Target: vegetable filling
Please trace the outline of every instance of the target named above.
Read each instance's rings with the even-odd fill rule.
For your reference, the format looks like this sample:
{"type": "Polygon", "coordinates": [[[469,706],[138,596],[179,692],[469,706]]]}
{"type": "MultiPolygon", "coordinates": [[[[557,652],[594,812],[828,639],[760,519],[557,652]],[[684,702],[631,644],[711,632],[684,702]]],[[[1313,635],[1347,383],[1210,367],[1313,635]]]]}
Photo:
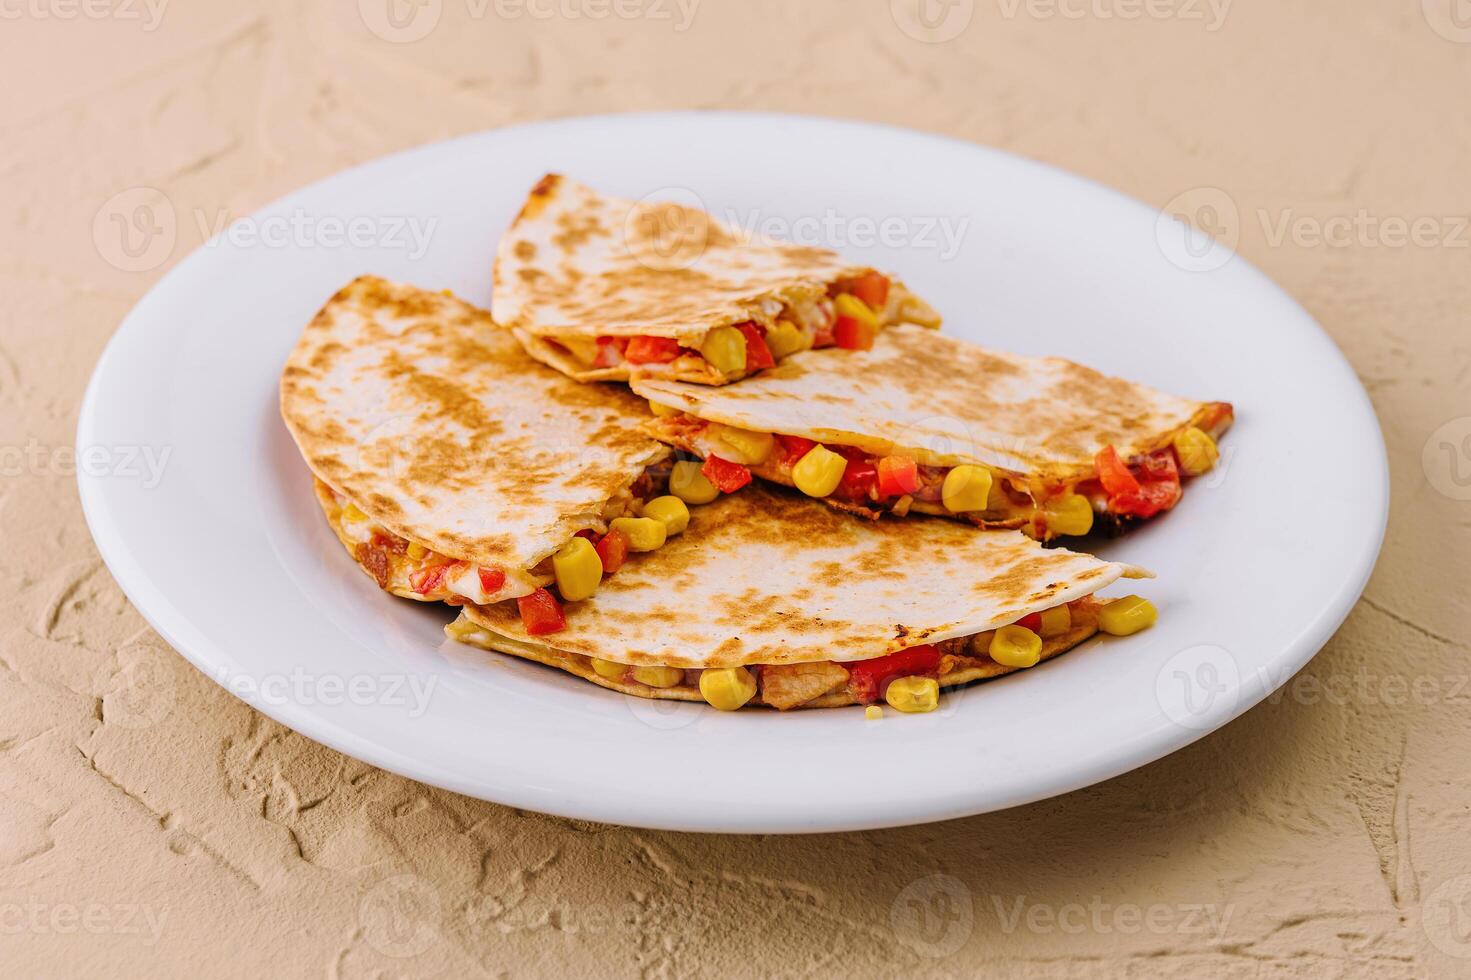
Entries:
{"type": "Polygon", "coordinates": [[[801,436],[755,432],[711,422],[651,402],[656,417],[652,430],[660,439],[705,460],[701,469],[721,492],[734,492],[755,476],[795,488],[840,509],[876,519],[885,512],[903,516],[911,512],[952,516],[986,527],[1018,528],[1037,540],[1089,534],[1100,520],[1116,528],[1130,521],[1147,519],[1175,506],[1182,494],[1182,477],[1198,476],[1212,469],[1220,456],[1215,440],[1232,424],[1232,406],[1213,402],[1157,449],[1125,460],[1111,445],[1096,454],[1092,471],[1067,478],[1038,478],[983,465],[927,466],[904,454],[876,455],[852,446],[823,444],[801,436]]]}
{"type": "Polygon", "coordinates": [[[729,381],[771,367],[795,351],[835,346],[855,350],[871,349],[877,331],[904,318],[924,323],[934,315],[901,289],[891,289],[890,279],[872,270],[858,277],[833,284],[826,295],[791,304],[772,299],[763,300],[753,319],[711,329],[692,347],[675,338],[648,336],[602,336],[590,341],[567,338],[543,338],[560,347],[589,369],[632,366],[645,375],[664,376],[713,370],[729,381]]]}

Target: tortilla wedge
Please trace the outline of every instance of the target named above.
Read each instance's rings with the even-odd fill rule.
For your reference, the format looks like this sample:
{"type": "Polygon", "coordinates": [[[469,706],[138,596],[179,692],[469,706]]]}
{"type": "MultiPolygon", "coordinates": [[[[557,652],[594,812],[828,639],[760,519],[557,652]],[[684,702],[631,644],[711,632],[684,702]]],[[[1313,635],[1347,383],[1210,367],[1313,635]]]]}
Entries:
{"type": "Polygon", "coordinates": [[[1015,532],[980,532],[958,523],[934,519],[875,523],[855,521],[797,494],[755,485],[696,510],[688,530],[604,581],[595,601],[568,608],[564,631],[530,636],[511,604],[467,605],[446,632],[452,639],[563,669],[609,689],[650,698],[701,700],[700,671],[755,666],[759,690],[745,703],[778,707],[830,707],[875,700],[896,656],[946,687],[1017,670],[987,656],[992,630],[1051,609],[1037,658],[1055,657],[1099,629],[1095,592],[1123,577],[1148,577],[1143,570],[1037,544],[1015,532]],[[1060,625],[1054,612],[1069,610],[1060,625]]]}
{"type": "Polygon", "coordinates": [[[1114,530],[1174,506],[1181,493],[1181,476],[1199,475],[1215,465],[1218,439],[1234,420],[1230,404],[1188,400],[1057,358],[1028,357],[992,351],[934,332],[900,324],[881,333],[870,351],[813,350],[795,355],[762,375],[723,389],[652,378],[634,379],[633,388],[657,409],[647,431],[679,450],[747,467],[755,476],[792,487],[802,482],[794,466],[817,444],[840,455],[826,460],[844,480],[807,480],[802,489],[838,508],[872,518],[888,513],[947,515],[987,528],[1018,528],[1041,540],[1088,533],[1100,525],[1114,530]]]}
{"type": "Polygon", "coordinates": [[[760,240],[725,226],[704,211],[671,202],[641,202],[606,196],[561,175],[549,174],[536,185],[499,246],[494,268],[493,312],[535,358],[580,381],[626,380],[631,376],[660,377],[716,386],[753,373],[795,350],[836,343],[839,307],[861,294],[869,299],[856,310],[873,316],[860,329],[871,332],[900,321],[938,327],[940,316],[899,282],[826,249],[760,240]]]}
{"type": "Polygon", "coordinates": [[[353,281],[332,297],[304,330],[283,371],[280,384],[281,415],[317,481],[317,497],[342,544],[382,588],[410,599],[494,602],[529,595],[552,580],[550,557],[581,530],[604,531],[610,520],[635,508],[634,500],[662,484],[669,450],[639,430],[643,404],[620,387],[580,385],[533,361],[484,312],[454,297],[366,276],[353,281]]]}

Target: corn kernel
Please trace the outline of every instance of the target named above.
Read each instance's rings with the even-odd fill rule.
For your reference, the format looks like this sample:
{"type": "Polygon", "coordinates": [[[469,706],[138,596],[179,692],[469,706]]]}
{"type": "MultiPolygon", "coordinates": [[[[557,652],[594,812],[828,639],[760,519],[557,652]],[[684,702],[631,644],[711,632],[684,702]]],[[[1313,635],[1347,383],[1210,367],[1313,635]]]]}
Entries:
{"type": "Polygon", "coordinates": [[[649,500],[643,507],[643,516],[661,521],[666,525],[666,537],[681,534],[688,526],[690,519],[689,511],[685,503],[676,496],[666,495],[649,500]]]}
{"type": "Polygon", "coordinates": [[[800,350],[804,350],[811,346],[811,338],[789,320],[782,319],[777,321],[775,325],[768,329],[765,338],[768,348],[775,359],[779,360],[800,350]]]}
{"type": "Polygon", "coordinates": [[[1152,603],[1142,597],[1131,595],[1108,602],[1099,610],[1098,617],[1100,629],[1110,635],[1121,636],[1130,635],[1151,626],[1157,620],[1157,610],[1152,603]]]}
{"type": "Polygon", "coordinates": [[[368,519],[366,514],[354,504],[350,502],[342,509],[342,517],[349,521],[362,521],[368,519]]]}
{"type": "Polygon", "coordinates": [[[932,711],[938,706],[939,681],[935,678],[921,677],[902,677],[894,680],[889,684],[885,692],[885,701],[896,710],[907,713],[922,713],[932,711]]]}
{"type": "Polygon", "coordinates": [[[410,541],[405,552],[409,558],[416,561],[421,560],[429,554],[429,549],[424,546],[410,541]]]}
{"type": "Polygon", "coordinates": [[[883,709],[877,705],[870,705],[865,708],[864,716],[866,720],[880,720],[883,716],[883,709]]]}
{"type": "Polygon", "coordinates": [[[986,510],[993,482],[992,473],[983,466],[963,464],[953,468],[946,476],[942,485],[942,501],[947,510],[955,513],[986,510]]]}
{"type": "Polygon", "coordinates": [[[746,668],[738,666],[730,668],[714,668],[702,670],[699,680],[700,693],[710,705],[722,711],[733,711],[745,705],[757,692],[756,680],[746,668]]]}
{"type": "Polygon", "coordinates": [[[1069,606],[1064,604],[1040,612],[1041,626],[1040,631],[1041,637],[1048,638],[1058,636],[1066,633],[1071,629],[1072,619],[1069,606]]]}
{"type": "Polygon", "coordinates": [[[653,415],[657,417],[671,417],[683,414],[680,409],[665,405],[649,399],[649,408],[653,415]]]}
{"type": "Polygon", "coordinates": [[[1085,535],[1092,529],[1094,514],[1090,501],[1080,494],[1068,493],[1047,500],[1044,507],[1045,520],[1048,528],[1057,534],[1070,535],[1085,535]]]}
{"type": "Polygon", "coordinates": [[[1213,438],[1206,432],[1192,425],[1175,435],[1173,442],[1182,472],[1189,476],[1198,476],[1213,469],[1219,457],[1219,450],[1213,438]]]}
{"type": "Polygon", "coordinates": [[[676,461],[672,468],[669,483],[670,492],[688,504],[701,505],[710,503],[719,496],[719,489],[702,473],[700,461],[676,461]]]}
{"type": "Polygon", "coordinates": [[[729,326],[716,327],[708,332],[701,345],[701,353],[705,360],[723,374],[732,375],[744,372],[746,365],[746,338],[739,329],[729,326]]]}
{"type": "Polygon", "coordinates": [[[597,591],[603,572],[602,564],[593,545],[587,538],[578,536],[570,540],[553,558],[554,575],[562,600],[570,602],[579,601],[590,597],[597,591]]]}
{"type": "Polygon", "coordinates": [[[719,426],[714,433],[718,441],[729,450],[718,453],[722,457],[734,462],[749,466],[760,464],[770,456],[775,444],[775,437],[770,432],[758,432],[731,426],[719,426]]]}
{"type": "Polygon", "coordinates": [[[626,665],[597,658],[590,658],[592,667],[597,674],[605,679],[616,680],[621,679],[627,669],[626,665]]]}
{"type": "Polygon", "coordinates": [[[988,653],[992,660],[1005,666],[1023,668],[1030,667],[1039,662],[1042,645],[1041,637],[1031,630],[1018,625],[1008,625],[998,629],[992,639],[988,653]]]}
{"type": "Polygon", "coordinates": [[[792,478],[798,489],[809,496],[822,498],[832,494],[841,481],[847,464],[846,458],[817,444],[792,467],[792,478]]]}
{"type": "Polygon", "coordinates": [[[636,552],[648,552],[656,550],[664,545],[668,532],[666,524],[661,520],[650,517],[619,517],[610,522],[612,529],[618,531],[628,539],[630,550],[636,552]]]}
{"type": "Polygon", "coordinates": [[[874,311],[855,295],[843,293],[834,297],[834,305],[838,315],[851,317],[871,329],[878,329],[878,320],[874,311]]]}
{"type": "Polygon", "coordinates": [[[667,666],[643,666],[633,668],[632,675],[634,680],[651,687],[665,689],[673,687],[682,683],[684,673],[682,669],[667,666]]]}

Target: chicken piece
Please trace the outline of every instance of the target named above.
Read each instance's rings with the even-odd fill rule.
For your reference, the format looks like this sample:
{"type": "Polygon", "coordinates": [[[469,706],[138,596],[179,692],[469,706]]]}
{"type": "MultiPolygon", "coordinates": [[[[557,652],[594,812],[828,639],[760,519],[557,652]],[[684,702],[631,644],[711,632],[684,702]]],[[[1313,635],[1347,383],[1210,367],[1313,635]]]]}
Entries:
{"type": "Polygon", "coordinates": [[[838,663],[822,662],[764,666],[761,671],[761,683],[762,697],[765,703],[782,710],[799,706],[846,685],[848,680],[848,671],[838,663]]]}

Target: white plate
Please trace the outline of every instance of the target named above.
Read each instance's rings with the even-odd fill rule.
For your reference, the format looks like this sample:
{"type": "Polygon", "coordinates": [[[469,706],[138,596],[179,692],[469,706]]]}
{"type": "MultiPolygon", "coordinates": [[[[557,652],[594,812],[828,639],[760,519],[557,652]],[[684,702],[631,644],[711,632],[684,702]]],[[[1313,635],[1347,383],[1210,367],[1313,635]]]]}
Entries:
{"type": "Polygon", "coordinates": [[[1187,237],[1176,221],[1088,181],[1003,153],[918,133],[838,121],[748,114],[657,114],[576,119],[494,131],[420,148],[355,168],[280,200],[183,260],[129,314],[97,367],[79,419],[80,479],[83,507],[103,557],[134,604],[178,651],[266,714],[316,740],[391,771],[474,796],[549,813],[647,827],[713,831],[786,832],[871,828],[976,814],[1079,788],[1168,754],[1247,709],[1297,672],[1341,623],[1363,588],[1382,539],[1388,496],[1384,447],[1369,401],[1343,357],[1307,314],[1243,260],[1187,237]],[[277,373],[304,323],[338,286],[366,271],[488,302],[493,247],[534,181],[548,169],[575,175],[610,193],[697,199],[716,213],[823,241],[900,274],[943,312],[950,333],[1019,352],[1061,354],[1183,395],[1234,401],[1239,415],[1217,473],[1191,484],[1177,510],[1104,550],[1107,557],[1152,567],[1160,578],[1132,586],[1159,605],[1159,624],[1135,638],[1097,640],[1028,672],[945,695],[939,712],[865,722],[861,710],[728,713],[617,696],[551,669],[443,644],[439,629],[452,613],[386,597],[344,555],[313,501],[308,473],[276,414],[277,373]],[[125,463],[132,446],[168,454],[160,481],[125,463]],[[433,227],[422,251],[409,231],[433,227]]]}

